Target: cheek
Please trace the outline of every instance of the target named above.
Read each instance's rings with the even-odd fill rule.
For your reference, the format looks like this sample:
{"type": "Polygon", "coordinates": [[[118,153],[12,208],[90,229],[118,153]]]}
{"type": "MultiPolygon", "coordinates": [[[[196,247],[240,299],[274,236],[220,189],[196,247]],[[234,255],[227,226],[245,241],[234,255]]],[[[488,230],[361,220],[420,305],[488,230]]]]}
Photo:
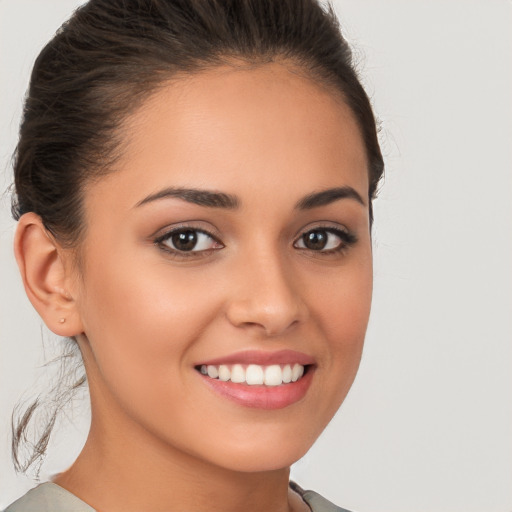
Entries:
{"type": "Polygon", "coordinates": [[[101,264],[89,269],[84,303],[82,309],[86,327],[91,332],[101,326],[101,336],[109,334],[128,340],[138,337],[140,346],[148,348],[160,345],[169,347],[169,341],[182,331],[201,331],[201,318],[208,315],[197,315],[198,308],[206,306],[205,296],[198,289],[199,280],[195,278],[190,279],[185,272],[176,272],[164,261],[157,263],[140,258],[114,257],[110,261],[103,259],[101,264]]]}
{"type": "Polygon", "coordinates": [[[342,284],[330,293],[330,297],[323,300],[324,312],[318,315],[322,318],[325,334],[333,351],[341,350],[360,349],[364,340],[370,311],[372,290],[371,279],[365,280],[344,280],[342,284]]]}
{"type": "MultiPolygon", "coordinates": [[[[325,372],[319,372],[319,375],[325,375],[326,380],[323,384],[324,389],[330,389],[332,402],[340,404],[351,385],[358,369],[363,347],[370,312],[373,286],[371,251],[366,254],[359,258],[355,263],[343,268],[329,280],[325,280],[321,291],[317,291],[310,301],[312,315],[325,341],[325,353],[322,362],[325,372]]],[[[318,290],[318,286],[309,288],[318,290]]]]}
{"type": "Polygon", "coordinates": [[[365,334],[371,306],[373,278],[371,251],[360,251],[345,267],[341,267],[337,272],[331,273],[328,279],[324,279],[322,288],[314,287],[310,284],[309,288],[317,291],[311,303],[315,309],[315,316],[322,323],[322,328],[330,342],[332,349],[361,345],[365,334]]]}
{"type": "Polygon", "coordinates": [[[113,257],[110,261],[104,257],[102,264],[89,268],[87,279],[87,288],[81,309],[85,332],[94,357],[94,362],[105,380],[113,387],[120,385],[129,386],[136,395],[148,388],[156,389],[155,384],[161,380],[161,389],[169,389],[169,381],[176,377],[176,366],[185,366],[189,347],[194,344],[216,313],[216,306],[212,298],[208,298],[200,286],[201,280],[187,279],[184,273],[172,272],[166,261],[156,265],[121,257],[113,257]],[[172,369],[169,364],[170,360],[174,364],[172,369]]]}

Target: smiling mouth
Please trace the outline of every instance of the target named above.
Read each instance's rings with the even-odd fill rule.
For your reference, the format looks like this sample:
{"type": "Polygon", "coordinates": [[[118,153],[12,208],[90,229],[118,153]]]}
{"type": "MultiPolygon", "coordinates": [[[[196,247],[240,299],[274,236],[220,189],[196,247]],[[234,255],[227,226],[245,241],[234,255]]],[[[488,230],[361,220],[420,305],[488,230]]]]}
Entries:
{"type": "Polygon", "coordinates": [[[250,386],[265,386],[272,387],[284,385],[299,381],[307,373],[308,369],[311,365],[303,365],[296,363],[294,364],[278,364],[266,365],[250,364],[246,365],[238,364],[202,365],[195,367],[201,374],[208,377],[213,380],[243,384],[250,386]]]}

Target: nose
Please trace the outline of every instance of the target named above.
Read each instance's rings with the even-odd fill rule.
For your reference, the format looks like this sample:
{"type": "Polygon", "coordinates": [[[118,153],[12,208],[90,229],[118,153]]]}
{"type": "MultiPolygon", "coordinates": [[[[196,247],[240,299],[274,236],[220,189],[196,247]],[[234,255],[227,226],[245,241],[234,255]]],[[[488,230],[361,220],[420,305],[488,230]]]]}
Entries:
{"type": "Polygon", "coordinates": [[[268,337],[280,335],[304,321],[308,315],[308,310],[299,290],[300,285],[290,266],[285,264],[278,255],[260,255],[253,254],[251,258],[241,262],[238,269],[233,276],[232,294],[229,300],[226,312],[227,317],[231,324],[237,327],[250,328],[261,332],[268,337]]]}

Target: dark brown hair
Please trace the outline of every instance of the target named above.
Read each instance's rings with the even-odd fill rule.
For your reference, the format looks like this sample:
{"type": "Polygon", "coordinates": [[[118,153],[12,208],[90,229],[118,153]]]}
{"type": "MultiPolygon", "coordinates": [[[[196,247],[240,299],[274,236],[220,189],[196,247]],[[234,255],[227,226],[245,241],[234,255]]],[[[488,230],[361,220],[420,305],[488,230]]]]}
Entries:
{"type": "MultiPolygon", "coordinates": [[[[15,220],[28,211],[40,216],[46,228],[63,246],[76,246],[86,230],[82,213],[82,195],[85,184],[111,171],[122,149],[121,129],[124,120],[160,85],[178,74],[194,73],[212,67],[242,63],[256,64],[278,60],[290,62],[313,79],[339,93],[353,112],[365,143],[368,158],[370,219],[372,215],[371,201],[375,196],[384,167],[377,136],[376,124],[369,100],[357,77],[349,47],[342,35],[332,7],[322,7],[317,0],[91,0],[73,14],[41,52],[34,65],[20,129],[20,136],[14,159],[15,182],[12,209],[15,220]]],[[[27,467],[18,461],[17,449],[34,409],[22,416],[13,425],[13,453],[18,469],[27,467]]],[[[29,464],[43,453],[50,433],[46,428],[46,437],[34,447],[35,458],[29,456],[29,464]]]]}

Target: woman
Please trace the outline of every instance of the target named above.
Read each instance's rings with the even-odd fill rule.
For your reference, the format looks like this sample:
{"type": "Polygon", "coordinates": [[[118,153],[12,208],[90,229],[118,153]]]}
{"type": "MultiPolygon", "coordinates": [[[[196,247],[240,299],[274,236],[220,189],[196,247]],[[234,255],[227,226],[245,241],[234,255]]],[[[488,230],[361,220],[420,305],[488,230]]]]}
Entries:
{"type": "MultiPolygon", "coordinates": [[[[42,484],[6,510],[10,512],[26,510],[162,510],[340,510],[316,494],[289,483],[289,467],[307,451],[341,405],[357,372],[369,313],[372,292],[371,205],[383,168],[371,107],[351,65],[349,48],[340,34],[335,17],[312,1],[230,1],[92,0],[73,15],[41,53],[34,68],[15,160],[16,256],[27,295],[47,326],[58,335],[76,339],[84,362],[91,399],[92,421],[88,440],[75,463],[50,483],[42,484]]],[[[15,442],[20,442],[27,422],[20,422],[15,442]]]]}

